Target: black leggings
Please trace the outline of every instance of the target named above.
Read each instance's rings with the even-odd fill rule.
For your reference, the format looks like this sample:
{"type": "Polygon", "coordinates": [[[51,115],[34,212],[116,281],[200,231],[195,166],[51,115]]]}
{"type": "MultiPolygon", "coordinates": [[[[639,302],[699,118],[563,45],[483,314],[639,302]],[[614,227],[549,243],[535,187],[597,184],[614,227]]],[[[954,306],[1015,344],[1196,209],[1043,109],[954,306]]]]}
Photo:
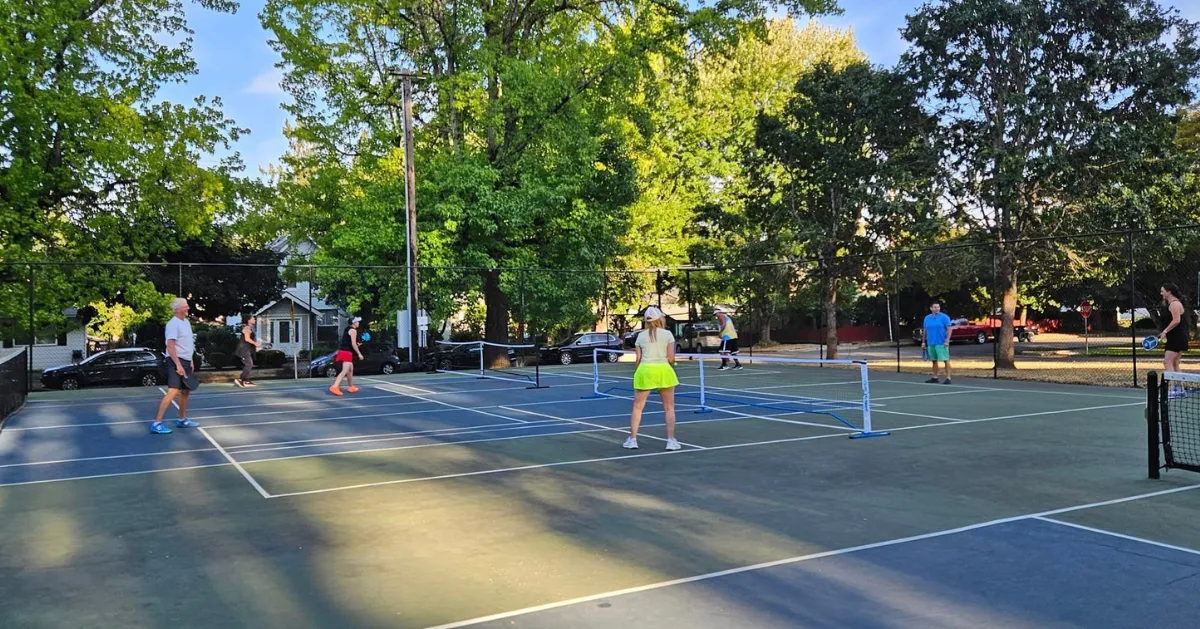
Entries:
{"type": "Polygon", "coordinates": [[[243,362],[243,366],[240,377],[243,382],[249,379],[253,365],[254,367],[252,356],[249,352],[237,355],[243,362]]]}

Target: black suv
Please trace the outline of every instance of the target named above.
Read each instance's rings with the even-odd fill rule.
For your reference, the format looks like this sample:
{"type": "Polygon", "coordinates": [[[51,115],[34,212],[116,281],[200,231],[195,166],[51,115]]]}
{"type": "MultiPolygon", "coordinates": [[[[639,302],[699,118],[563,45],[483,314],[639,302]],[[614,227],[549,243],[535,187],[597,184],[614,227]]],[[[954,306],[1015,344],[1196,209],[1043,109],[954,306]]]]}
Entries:
{"type": "Polygon", "coordinates": [[[167,381],[167,358],[162,354],[150,348],[128,348],[103,351],[93,355],[78,363],[48,368],[42,371],[41,381],[44,387],[71,390],[87,387],[132,384],[144,386],[157,386],[167,381]]]}
{"type": "MultiPolygon", "coordinates": [[[[394,347],[388,344],[378,343],[366,343],[359,346],[363,356],[362,361],[355,357],[354,364],[356,374],[374,373],[388,375],[394,373],[402,362],[394,347]]],[[[333,361],[335,353],[331,353],[312,360],[309,366],[309,377],[335,377],[340,372],[341,364],[333,361]]]]}
{"type": "MultiPolygon", "coordinates": [[[[448,371],[459,368],[479,370],[480,366],[480,360],[481,346],[476,344],[458,345],[442,346],[424,357],[424,365],[426,369],[448,371]]],[[[517,366],[518,357],[512,348],[507,348],[507,355],[510,366],[517,366]]]]}
{"type": "MultiPolygon", "coordinates": [[[[557,362],[564,365],[568,365],[580,360],[589,361],[593,359],[594,349],[623,350],[622,340],[612,333],[604,333],[588,332],[574,335],[564,343],[545,347],[540,350],[542,359],[557,362]]],[[[621,354],[616,353],[603,353],[601,359],[616,363],[621,354]]]]}

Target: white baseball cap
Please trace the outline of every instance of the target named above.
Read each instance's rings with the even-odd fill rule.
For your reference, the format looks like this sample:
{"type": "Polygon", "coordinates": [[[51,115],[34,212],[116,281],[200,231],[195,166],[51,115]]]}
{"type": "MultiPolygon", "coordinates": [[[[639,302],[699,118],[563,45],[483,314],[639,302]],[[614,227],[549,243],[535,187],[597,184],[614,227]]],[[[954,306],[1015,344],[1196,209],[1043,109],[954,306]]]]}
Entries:
{"type": "Polygon", "coordinates": [[[362,318],[360,317],[354,317],[353,319],[352,317],[351,323],[357,323],[361,322],[362,318]]]}
{"type": "Polygon", "coordinates": [[[658,308],[653,306],[649,306],[645,311],[643,316],[647,321],[654,320],[663,319],[665,316],[663,312],[658,308]]]}

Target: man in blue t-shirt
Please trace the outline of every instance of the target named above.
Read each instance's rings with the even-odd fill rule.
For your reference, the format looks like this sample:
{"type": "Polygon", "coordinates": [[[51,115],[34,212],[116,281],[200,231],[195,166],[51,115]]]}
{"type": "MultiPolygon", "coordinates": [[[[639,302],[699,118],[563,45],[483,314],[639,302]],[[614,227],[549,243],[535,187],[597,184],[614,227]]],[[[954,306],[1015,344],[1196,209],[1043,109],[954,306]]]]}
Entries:
{"type": "Polygon", "coordinates": [[[922,346],[928,359],[932,361],[933,369],[932,373],[933,377],[926,382],[933,383],[938,383],[938,361],[943,361],[945,368],[945,377],[944,384],[951,384],[951,371],[948,347],[952,321],[946,314],[942,313],[938,302],[933,302],[930,307],[931,314],[927,315],[924,320],[924,336],[922,346]]]}

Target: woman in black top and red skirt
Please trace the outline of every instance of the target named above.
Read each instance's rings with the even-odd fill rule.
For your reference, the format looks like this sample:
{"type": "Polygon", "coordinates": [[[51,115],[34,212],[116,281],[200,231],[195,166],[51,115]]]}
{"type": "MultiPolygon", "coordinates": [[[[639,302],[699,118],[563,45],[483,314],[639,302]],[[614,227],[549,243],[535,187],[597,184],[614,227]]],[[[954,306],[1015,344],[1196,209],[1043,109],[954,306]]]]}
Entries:
{"type": "Polygon", "coordinates": [[[353,383],[354,358],[363,359],[359,346],[358,329],[361,321],[361,317],[354,317],[340,338],[339,346],[334,358],[335,363],[342,363],[341,371],[329,389],[333,395],[341,396],[340,384],[342,380],[346,379],[348,393],[355,393],[360,390],[353,383]]]}

